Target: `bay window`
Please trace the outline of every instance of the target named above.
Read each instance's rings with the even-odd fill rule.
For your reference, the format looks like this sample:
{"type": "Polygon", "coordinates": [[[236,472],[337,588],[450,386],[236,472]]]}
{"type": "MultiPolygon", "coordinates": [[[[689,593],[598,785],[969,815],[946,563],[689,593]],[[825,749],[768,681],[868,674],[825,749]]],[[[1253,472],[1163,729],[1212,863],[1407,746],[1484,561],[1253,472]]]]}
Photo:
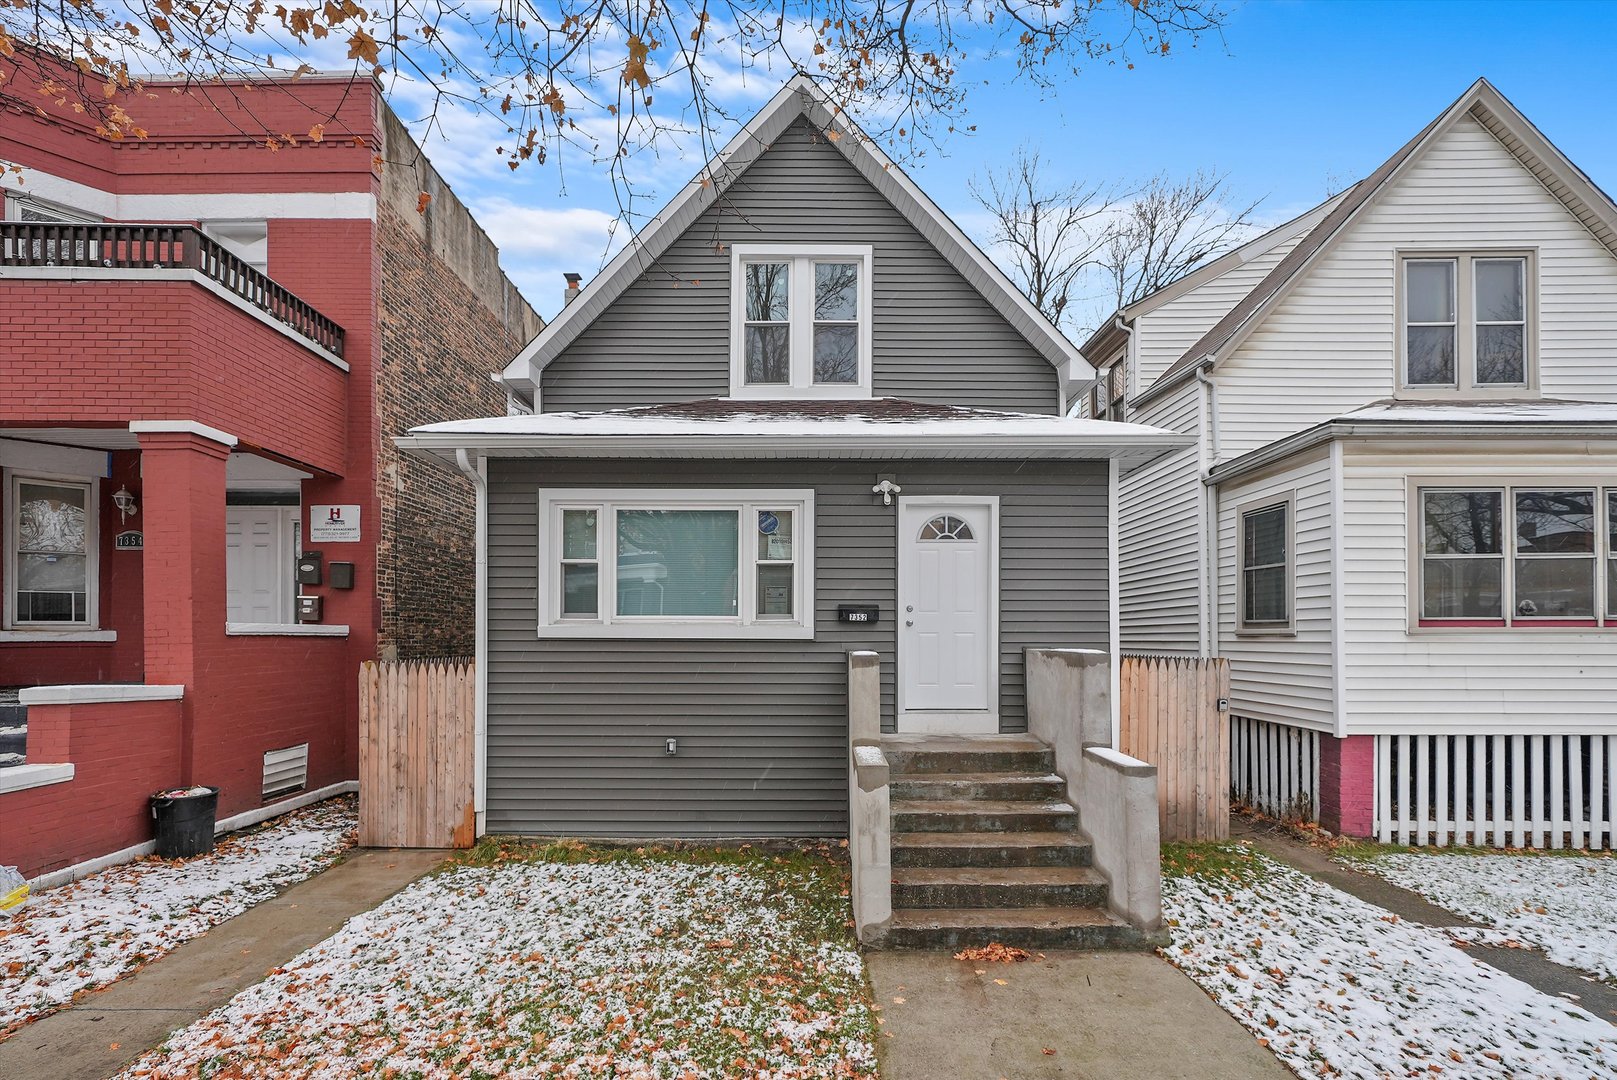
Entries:
{"type": "Polygon", "coordinates": [[[835,245],[825,246],[732,244],[732,397],[854,398],[871,396],[871,247],[867,245],[835,245]]]}
{"type": "Polygon", "coordinates": [[[1420,517],[1418,615],[1421,626],[1578,626],[1617,625],[1617,489],[1549,482],[1493,487],[1422,487],[1416,496],[1420,517]]]}
{"type": "Polygon", "coordinates": [[[1519,391],[1534,382],[1530,366],[1531,260],[1527,254],[1408,255],[1401,262],[1401,386],[1408,391],[1519,391]]]}
{"type": "Polygon", "coordinates": [[[22,628],[93,628],[96,624],[97,532],[93,482],[14,476],[10,478],[7,509],[8,587],[9,625],[22,628]]]}
{"type": "Polygon", "coordinates": [[[548,491],[541,493],[540,636],[657,637],[807,638],[812,636],[812,491],[628,490],[548,491]]]}

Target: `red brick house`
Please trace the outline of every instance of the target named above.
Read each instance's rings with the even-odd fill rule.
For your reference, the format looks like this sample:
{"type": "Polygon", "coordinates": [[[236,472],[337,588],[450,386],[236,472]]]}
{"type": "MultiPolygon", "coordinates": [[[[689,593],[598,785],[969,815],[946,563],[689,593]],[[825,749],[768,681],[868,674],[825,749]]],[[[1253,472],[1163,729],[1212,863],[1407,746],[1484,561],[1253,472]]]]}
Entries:
{"type": "Polygon", "coordinates": [[[387,437],[421,422],[505,411],[505,392],[489,378],[486,357],[512,354],[536,333],[539,321],[500,269],[497,250],[427,162],[370,80],[315,76],[277,86],[156,86],[139,104],[148,139],[107,142],[68,107],[0,114],[0,155],[5,213],[0,224],[0,306],[6,329],[0,397],[0,590],[0,860],[34,877],[137,851],[152,836],[145,796],[177,782],[219,785],[221,819],[240,824],[351,786],[357,773],[356,668],[362,660],[471,653],[474,502],[469,484],[401,457],[387,437]],[[320,122],[324,139],[299,138],[272,153],[242,131],[306,132],[320,122]],[[303,570],[318,551],[319,575],[303,570]]]}

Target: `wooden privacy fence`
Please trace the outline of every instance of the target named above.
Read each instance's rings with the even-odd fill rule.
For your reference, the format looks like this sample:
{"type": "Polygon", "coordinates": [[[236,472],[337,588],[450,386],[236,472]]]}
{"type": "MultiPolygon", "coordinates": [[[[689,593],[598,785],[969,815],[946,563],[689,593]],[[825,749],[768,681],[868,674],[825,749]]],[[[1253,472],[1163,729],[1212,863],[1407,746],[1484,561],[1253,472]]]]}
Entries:
{"type": "Polygon", "coordinates": [[[1229,694],[1229,669],[1227,659],[1188,659],[1139,656],[1122,658],[1120,678],[1121,751],[1157,766],[1161,840],[1171,841],[1227,839],[1229,829],[1229,725],[1226,704],[1229,694]]]}
{"type": "Polygon", "coordinates": [[[475,756],[474,727],[475,678],[472,663],[368,661],[361,664],[359,676],[360,766],[359,845],[373,847],[470,848],[475,838],[474,781],[475,756]]]}

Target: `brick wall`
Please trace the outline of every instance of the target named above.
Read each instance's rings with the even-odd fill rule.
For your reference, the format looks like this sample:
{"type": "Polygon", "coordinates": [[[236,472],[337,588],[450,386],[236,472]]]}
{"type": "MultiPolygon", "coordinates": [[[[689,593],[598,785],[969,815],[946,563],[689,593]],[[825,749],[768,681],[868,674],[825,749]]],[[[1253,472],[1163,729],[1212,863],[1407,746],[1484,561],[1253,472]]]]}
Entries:
{"type": "Polygon", "coordinates": [[[1372,836],[1374,825],[1374,736],[1359,735],[1342,738],[1320,735],[1320,766],[1319,819],[1325,828],[1339,835],[1364,838],[1372,836]]]}
{"type": "MultiPolygon", "coordinates": [[[[490,379],[528,340],[527,330],[538,326],[530,309],[517,298],[518,310],[496,313],[467,280],[476,276],[440,257],[445,227],[429,215],[463,215],[452,227],[476,229],[458,204],[440,204],[436,197],[424,217],[385,198],[378,209],[377,236],[381,262],[378,330],[381,340],[381,370],[376,384],[380,433],[377,485],[381,512],[377,586],[382,612],[379,656],[392,659],[471,655],[473,650],[475,525],[474,490],[469,480],[400,453],[391,438],[424,423],[505,413],[505,392],[490,379]]],[[[497,259],[493,247],[478,229],[471,241],[497,259]]],[[[506,285],[494,262],[497,283],[506,285]]]]}
{"type": "Polygon", "coordinates": [[[29,707],[29,757],[42,763],[70,761],[75,765],[75,777],[69,782],[0,794],[0,851],[6,864],[16,864],[27,878],[151,840],[153,834],[147,799],[152,792],[179,782],[182,701],[155,701],[29,707]]]}

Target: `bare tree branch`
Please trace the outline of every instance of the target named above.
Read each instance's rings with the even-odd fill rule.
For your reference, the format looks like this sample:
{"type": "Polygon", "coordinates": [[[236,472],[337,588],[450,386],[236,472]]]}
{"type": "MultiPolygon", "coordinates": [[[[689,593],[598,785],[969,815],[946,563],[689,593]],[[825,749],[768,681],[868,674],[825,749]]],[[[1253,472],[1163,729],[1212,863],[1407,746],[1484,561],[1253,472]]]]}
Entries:
{"type": "Polygon", "coordinates": [[[1104,183],[1060,182],[1048,178],[1049,162],[1036,151],[1023,146],[1004,170],[991,170],[967,183],[972,196],[993,218],[990,242],[1010,260],[1009,273],[1037,308],[1059,327],[1074,313],[1070,308],[1084,279],[1110,241],[1116,189],[1104,183]]]}
{"type": "Polygon", "coordinates": [[[1099,261],[1110,282],[1113,301],[1118,309],[1145,297],[1245,241],[1255,230],[1253,216],[1262,199],[1246,204],[1232,203],[1226,175],[1200,170],[1192,176],[1176,180],[1162,174],[1152,177],[1130,199],[1123,217],[1114,227],[1099,261]]]}
{"type": "Polygon", "coordinates": [[[922,154],[967,124],[968,82],[956,77],[964,64],[1009,57],[1019,78],[1046,89],[1092,65],[1126,65],[1219,35],[1226,16],[1220,0],[783,0],[766,7],[734,0],[11,0],[0,4],[0,112],[40,110],[46,101],[73,108],[104,139],[143,138],[144,79],[160,77],[234,96],[230,121],[272,149],[319,133],[278,131],[258,120],[250,101],[220,78],[264,81],[270,93],[317,69],[341,68],[383,79],[397,101],[421,102],[412,120],[428,131],[443,129],[449,109],[504,133],[498,153],[513,169],[531,161],[561,170],[564,158],[582,158],[609,175],[624,219],[633,221],[636,184],[646,175],[634,162],[668,153],[709,155],[734,120],[719,104],[735,81],[761,77],[774,85],[796,70],[810,75],[839,109],[860,115],[869,136],[887,141],[900,158],[922,154]]]}

